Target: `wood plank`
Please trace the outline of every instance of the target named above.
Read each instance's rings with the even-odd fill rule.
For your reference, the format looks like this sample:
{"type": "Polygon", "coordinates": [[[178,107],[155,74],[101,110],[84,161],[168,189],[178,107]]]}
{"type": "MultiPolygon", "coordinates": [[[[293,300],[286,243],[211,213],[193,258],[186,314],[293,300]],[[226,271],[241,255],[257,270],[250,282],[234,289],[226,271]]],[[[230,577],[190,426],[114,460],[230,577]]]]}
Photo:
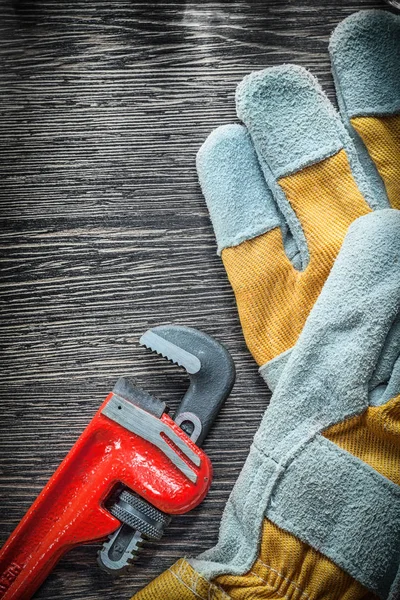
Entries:
{"type": "Polygon", "coordinates": [[[380,1],[259,0],[227,2],[156,2],[76,0],[72,3],[43,0],[17,3],[17,10],[4,0],[1,8],[0,62],[1,94],[0,126],[1,286],[2,396],[0,450],[0,543],[7,538],[121,374],[130,375],[147,390],[176,407],[188,383],[180,371],[138,346],[138,338],[149,326],[171,322],[198,327],[225,343],[236,361],[238,375],[236,385],[205,445],[215,467],[215,480],[206,501],[190,514],[174,519],[161,543],[147,547],[131,574],[114,581],[97,569],[95,545],[77,548],[64,558],[37,594],[38,600],[126,598],[183,555],[192,556],[215,543],[222,510],[270,397],[243,342],[232,292],[215,249],[214,237],[196,177],[195,154],[201,143],[215,126],[235,121],[234,94],[236,84],[250,71],[285,62],[295,62],[313,70],[334,98],[327,49],[329,33],[340,20],[360,8],[384,6],[380,1]]]}

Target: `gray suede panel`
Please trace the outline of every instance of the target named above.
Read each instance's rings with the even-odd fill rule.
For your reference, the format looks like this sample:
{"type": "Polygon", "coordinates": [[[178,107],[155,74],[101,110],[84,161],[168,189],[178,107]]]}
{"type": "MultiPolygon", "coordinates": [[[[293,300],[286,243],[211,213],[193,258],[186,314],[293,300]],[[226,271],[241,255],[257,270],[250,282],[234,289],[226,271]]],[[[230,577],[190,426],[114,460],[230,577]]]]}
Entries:
{"type": "MultiPolygon", "coordinates": [[[[387,389],[387,385],[390,378],[394,378],[395,365],[399,364],[400,346],[400,317],[398,317],[391,329],[388,335],[374,373],[369,383],[370,395],[370,404],[375,406],[383,404],[393,397],[392,388],[387,389]]],[[[292,349],[289,349],[263,365],[259,368],[259,372],[271,391],[273,392],[289,359],[292,349]]]]}
{"type": "Polygon", "coordinates": [[[207,579],[223,573],[246,574],[256,558],[264,515],[322,552],[381,598],[391,598],[397,585],[398,551],[400,544],[400,488],[360,461],[322,437],[321,433],[328,427],[363,412],[371,403],[370,384],[380,368],[387,374],[382,357],[388,350],[394,369],[387,385],[393,396],[400,393],[399,364],[393,362],[392,326],[399,332],[397,325],[400,311],[400,212],[388,209],[359,218],[351,227],[329,277],[284,368],[245,465],[225,509],[218,545],[191,562],[207,579]]]}
{"type": "Polygon", "coordinates": [[[400,316],[393,325],[390,331],[370,383],[371,397],[370,404],[375,406],[386,403],[390,398],[394,397],[393,390],[394,381],[399,368],[400,344],[400,316]],[[391,380],[391,386],[386,390],[389,380],[391,380]]]}
{"type": "Polygon", "coordinates": [[[349,118],[360,116],[388,115],[400,112],[400,16],[386,11],[374,10],[366,10],[351,15],[338,25],[331,37],[329,48],[335,77],[336,86],[340,93],[343,110],[349,118]]]}
{"type": "Polygon", "coordinates": [[[373,402],[371,400],[371,405],[377,406],[382,405],[399,395],[400,391],[400,358],[398,358],[394,365],[392,373],[388,383],[384,388],[380,397],[375,395],[373,402]]]}
{"type": "Polygon", "coordinates": [[[217,241],[219,254],[225,247],[233,246],[280,226],[283,220],[279,213],[271,191],[267,185],[263,175],[252,143],[248,131],[242,125],[227,125],[218,128],[212,132],[198,152],[197,159],[197,168],[200,182],[210,215],[217,241]]]}
{"type": "Polygon", "coordinates": [[[266,163],[275,179],[291,174],[307,166],[337,153],[343,146],[340,129],[340,119],[314,77],[303,68],[295,65],[287,64],[252,73],[244,78],[237,88],[236,95],[237,116],[244,122],[250,133],[262,166],[266,163]]]}

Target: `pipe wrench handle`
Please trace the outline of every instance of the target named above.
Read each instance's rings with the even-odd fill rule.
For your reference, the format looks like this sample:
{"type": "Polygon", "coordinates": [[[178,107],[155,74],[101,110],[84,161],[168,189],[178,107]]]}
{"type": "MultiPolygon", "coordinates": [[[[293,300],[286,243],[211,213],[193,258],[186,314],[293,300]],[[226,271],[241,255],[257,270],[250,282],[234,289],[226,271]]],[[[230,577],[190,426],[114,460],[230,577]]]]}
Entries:
{"type": "Polygon", "coordinates": [[[111,392],[96,414],[8,540],[0,552],[0,600],[29,600],[64,553],[75,546],[104,539],[120,527],[120,521],[105,508],[105,503],[119,486],[129,488],[161,511],[171,514],[180,514],[189,510],[201,502],[208,490],[212,479],[212,467],[208,458],[165,413],[159,417],[111,392]]]}
{"type": "Polygon", "coordinates": [[[100,458],[106,439],[102,421],[98,413],[78,440],[0,551],[0,600],[28,600],[46,578],[63,554],[74,546],[109,535],[119,525],[119,521],[103,508],[98,499],[106,495],[113,484],[112,475],[101,481],[105,474],[100,458]]]}

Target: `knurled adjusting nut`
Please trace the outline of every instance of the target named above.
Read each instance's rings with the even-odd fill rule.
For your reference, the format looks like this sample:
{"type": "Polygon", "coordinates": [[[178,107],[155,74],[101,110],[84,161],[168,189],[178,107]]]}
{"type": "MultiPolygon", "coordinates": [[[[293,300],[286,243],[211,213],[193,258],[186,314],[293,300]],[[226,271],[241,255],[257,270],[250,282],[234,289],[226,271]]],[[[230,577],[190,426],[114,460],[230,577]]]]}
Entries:
{"type": "Polygon", "coordinates": [[[134,529],[138,530],[149,539],[157,541],[162,537],[165,527],[169,524],[171,517],[165,513],[157,509],[139,496],[135,495],[125,489],[121,494],[117,502],[110,508],[110,512],[123,523],[134,529]]]}

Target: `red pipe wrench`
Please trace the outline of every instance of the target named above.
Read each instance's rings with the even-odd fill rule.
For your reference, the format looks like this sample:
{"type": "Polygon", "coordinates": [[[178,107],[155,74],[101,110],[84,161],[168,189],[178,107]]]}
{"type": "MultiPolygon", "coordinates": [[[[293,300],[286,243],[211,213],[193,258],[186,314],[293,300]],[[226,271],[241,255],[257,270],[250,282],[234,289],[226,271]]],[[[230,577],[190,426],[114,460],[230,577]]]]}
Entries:
{"type": "Polygon", "coordinates": [[[76,545],[103,540],[109,536],[97,558],[101,566],[110,572],[120,572],[131,563],[144,540],[160,538],[172,515],[185,513],[200,504],[211,485],[212,469],[210,461],[197,444],[202,442],[222,404],[231,391],[235,376],[233,361],[223,346],[202,332],[182,326],[161,326],[148,331],[141,338],[141,343],[184,367],[190,375],[190,385],[173,420],[167,413],[167,405],[124,379],[120,379],[87,427],[8,540],[0,552],[0,599],[5,600],[29,600],[63,554],[76,545]]]}

